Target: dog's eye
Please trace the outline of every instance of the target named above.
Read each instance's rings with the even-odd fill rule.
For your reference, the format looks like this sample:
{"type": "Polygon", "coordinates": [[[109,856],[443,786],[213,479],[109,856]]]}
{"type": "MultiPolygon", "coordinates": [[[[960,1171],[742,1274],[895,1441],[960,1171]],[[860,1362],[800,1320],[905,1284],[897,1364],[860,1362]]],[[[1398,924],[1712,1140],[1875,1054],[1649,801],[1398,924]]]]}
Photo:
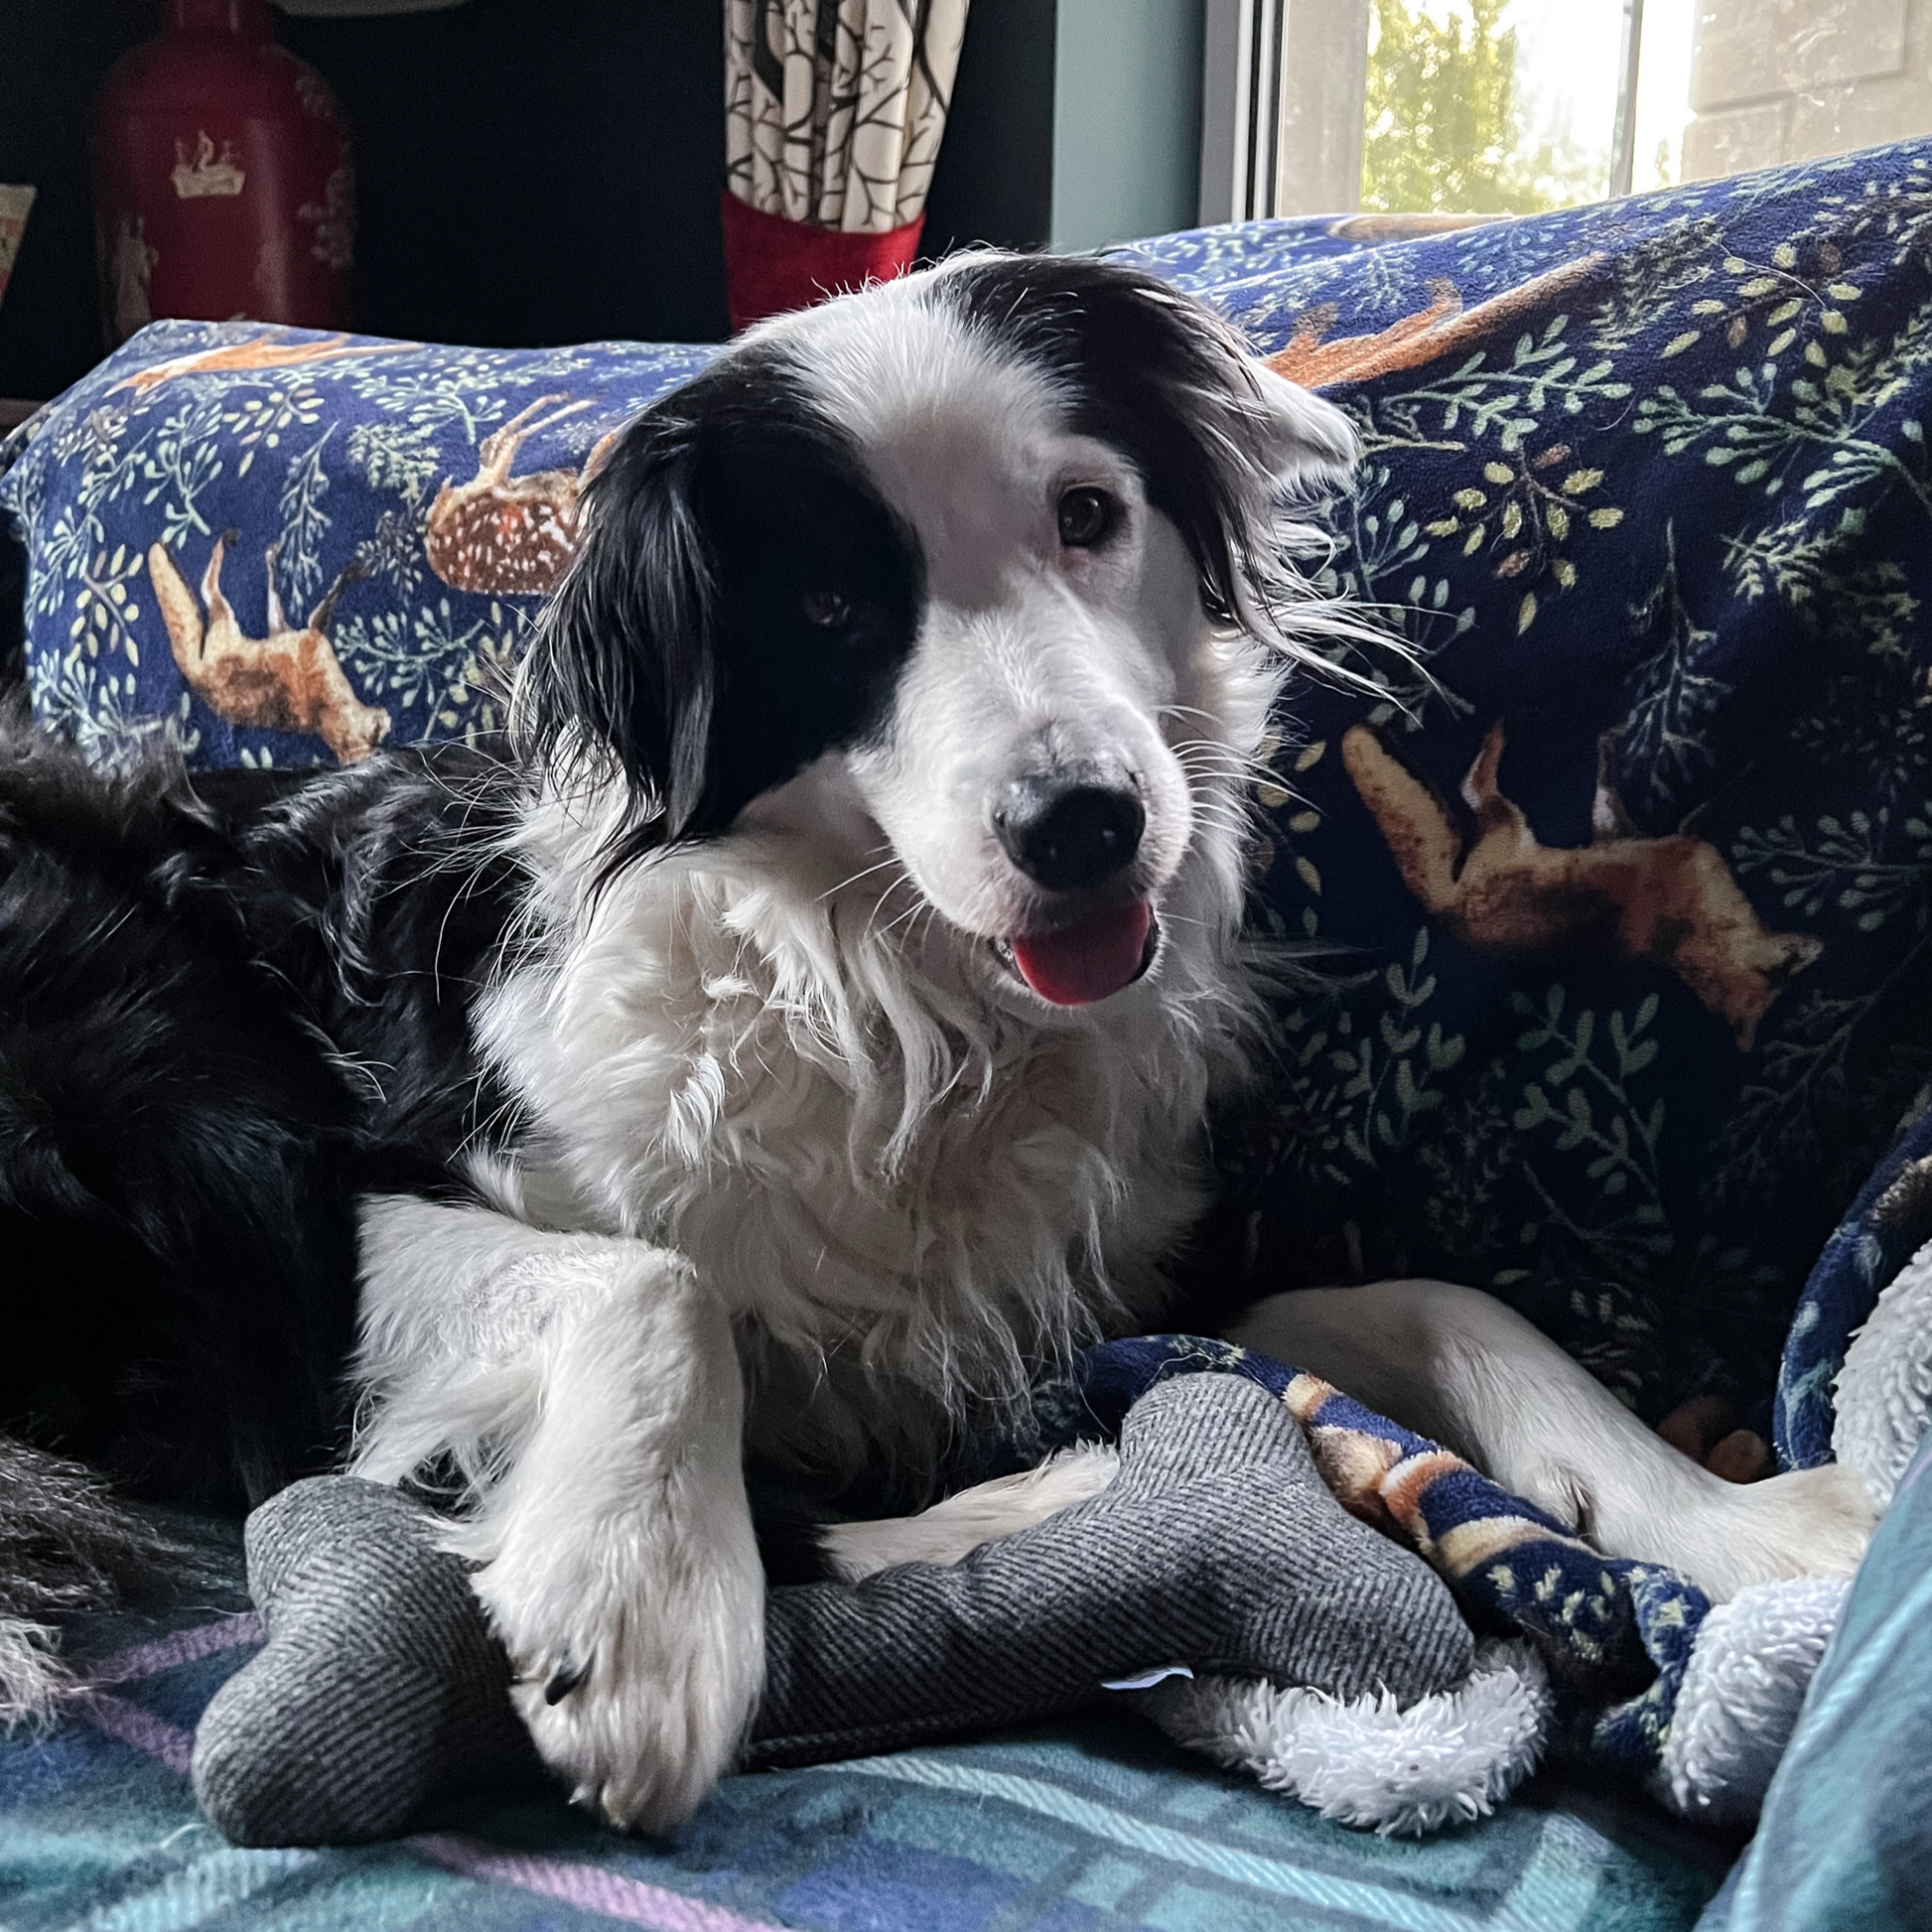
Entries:
{"type": "Polygon", "coordinates": [[[807,622],[821,628],[842,628],[851,619],[850,601],[836,591],[817,589],[806,592],[801,599],[800,610],[807,622]]]}
{"type": "Polygon", "coordinates": [[[1080,486],[1068,490],[1060,497],[1057,510],[1058,535],[1065,547],[1086,548],[1097,546],[1113,531],[1117,518],[1117,506],[1106,492],[1092,486],[1080,486]]]}

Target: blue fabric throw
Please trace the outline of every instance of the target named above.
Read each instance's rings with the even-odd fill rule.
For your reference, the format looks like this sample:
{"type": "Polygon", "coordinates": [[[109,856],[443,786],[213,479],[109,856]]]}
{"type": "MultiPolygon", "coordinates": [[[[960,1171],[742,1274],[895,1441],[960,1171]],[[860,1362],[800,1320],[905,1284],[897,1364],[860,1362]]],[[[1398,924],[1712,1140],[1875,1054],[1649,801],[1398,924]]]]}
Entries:
{"type": "Polygon", "coordinates": [[[71,1634],[100,1684],[86,1712],[50,1736],[0,1739],[0,1920],[21,1932],[276,1928],[280,1931],[580,1932],[620,1924],[672,1932],[1685,1932],[1722,1879],[1725,1851],[1686,1828],[1543,1778],[1497,1815],[1419,1845],[1350,1832],[1175,1750],[1140,1720],[1104,1711],[1075,1725],[837,1764],[728,1778],[673,1844],[624,1839],[557,1801],[476,1808],[394,1843],[328,1851],[230,1849],[198,1814],[186,1771],[194,1725],[209,1697],[260,1640],[254,1618],[203,1609],[164,1620],[95,1619],[71,1634]]]}
{"type": "Polygon", "coordinates": [[[1728,1392],[1755,1419],[1793,1462],[1828,1452],[1830,1378],[1873,1289],[1805,1278],[1899,1130],[1932,1054],[1932,1013],[1915,988],[1927,947],[1932,766],[1925,624],[1932,489],[1921,421],[1932,395],[1932,147],[1919,144],[1528,221],[1507,222],[1298,264],[1292,223],[1277,261],[1266,228],[1153,243],[1143,254],[1206,295],[1358,419],[1368,455],[1322,578],[1392,613],[1423,664],[1384,663],[1385,698],[1305,685],[1285,720],[1263,918],[1322,951],[1323,984],[1279,1005],[1283,1072],[1257,1118],[1223,1128],[1224,1160],[1242,1188],[1250,1280],[1269,1288],[1428,1272],[1488,1288],[1513,1302],[1653,1420],[1692,1393],[1728,1392]],[[1455,894],[1484,823],[1563,857],[1562,870],[1519,868],[1534,916],[1499,920],[1455,894]],[[1420,838],[1431,864],[1397,858],[1420,838]]]}

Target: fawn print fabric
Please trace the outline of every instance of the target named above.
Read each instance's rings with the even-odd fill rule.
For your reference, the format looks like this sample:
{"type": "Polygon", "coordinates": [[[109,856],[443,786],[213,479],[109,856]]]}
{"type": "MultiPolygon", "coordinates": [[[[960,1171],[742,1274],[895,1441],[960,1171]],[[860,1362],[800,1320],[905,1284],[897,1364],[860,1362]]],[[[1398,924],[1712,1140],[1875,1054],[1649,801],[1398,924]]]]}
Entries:
{"type": "Polygon", "coordinates": [[[1430,1273],[1487,1288],[1513,1302],[1652,1421],[1693,1395],[1717,1394],[1795,1462],[1829,1455],[1832,1378],[1898,1239],[1839,1238],[1810,1294],[1805,1281],[1897,1137],[1919,1135],[1932,1016],[1924,996],[1932,836],[1932,648],[1923,621],[1932,493],[1922,423],[1932,392],[1932,145],[1918,143],[1529,220],[1502,221],[1306,260],[1304,223],[1176,236],[1138,252],[1223,307],[1289,374],[1321,387],[1357,420],[1367,456],[1315,578],[1387,613],[1412,654],[1354,662],[1380,689],[1302,686],[1283,721],[1268,787],[1274,850],[1256,905],[1267,929],[1309,949],[1315,978],[1278,1001],[1278,1069],[1253,1117],[1221,1125],[1233,1195],[1220,1265],[1259,1288],[1430,1273]]]}

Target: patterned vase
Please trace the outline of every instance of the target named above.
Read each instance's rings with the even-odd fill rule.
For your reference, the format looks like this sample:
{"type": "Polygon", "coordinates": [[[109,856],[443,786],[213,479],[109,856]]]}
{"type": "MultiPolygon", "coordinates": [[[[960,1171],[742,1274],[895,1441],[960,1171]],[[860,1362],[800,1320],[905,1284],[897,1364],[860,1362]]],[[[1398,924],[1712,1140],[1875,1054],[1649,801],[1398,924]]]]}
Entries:
{"type": "Polygon", "coordinates": [[[104,326],[111,346],[157,317],[208,320],[249,319],[328,329],[347,326],[354,227],[354,185],[348,138],[336,98],[319,73],[273,42],[274,15],[266,0],[163,0],[161,34],[130,52],[109,71],[96,102],[92,141],[97,250],[104,326]]]}

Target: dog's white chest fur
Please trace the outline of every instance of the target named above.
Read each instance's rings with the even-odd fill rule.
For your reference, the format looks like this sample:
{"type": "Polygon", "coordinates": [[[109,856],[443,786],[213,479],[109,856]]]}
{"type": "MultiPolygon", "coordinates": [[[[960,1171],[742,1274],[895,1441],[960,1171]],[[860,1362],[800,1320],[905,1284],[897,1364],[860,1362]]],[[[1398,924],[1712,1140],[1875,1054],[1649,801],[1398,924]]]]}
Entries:
{"type": "MultiPolygon", "coordinates": [[[[677,1249],[733,1313],[751,1357],[789,1357],[788,1406],[805,1364],[830,1394],[853,1372],[926,1396],[935,1416],[972,1400],[1011,1398],[1053,1352],[1155,1313],[1161,1260],[1206,1201],[1200,1133],[1210,1085],[1226,1082],[1248,1015],[1240,974],[1229,971],[1231,870],[1211,862],[1187,867],[1157,973],[1096,1016],[1015,1013],[959,968],[956,937],[918,928],[917,900],[823,849],[824,799],[810,800],[820,846],[772,861],[786,821],[782,803],[749,840],[631,870],[592,900],[575,885],[593,834],[555,810],[532,823],[539,902],[560,915],[485,1001],[479,1032],[518,1101],[528,1157],[508,1185],[516,1211],[539,1224],[598,1229],[677,1249]]],[[[844,1436],[846,1419],[829,1413],[809,1437],[844,1436]]]]}
{"type": "Polygon", "coordinates": [[[1206,1107],[1246,1073],[1260,1003],[1239,951],[1249,785],[1285,652],[1335,621],[1284,566],[1287,504],[1341,478],[1355,448],[1347,421],[1253,360],[1234,332],[1157,281],[1115,266],[975,260],[767,326],[637,421],[590,486],[576,559],[519,675],[515,729],[541,792],[521,822],[527,917],[476,1012],[478,1045],[509,1101],[506,1161],[471,1164],[489,1206],[392,1198],[364,1206],[361,1470],[382,1480],[453,1467],[472,1504],[460,1532],[540,1750],[621,1823],[676,1824],[728,1759],[758,1694],[763,1587],[740,1462],[744,1449],[849,1469],[876,1449],[920,1462],[1085,1339],[1150,1326],[1176,1241],[1206,1202],[1206,1107]]]}

